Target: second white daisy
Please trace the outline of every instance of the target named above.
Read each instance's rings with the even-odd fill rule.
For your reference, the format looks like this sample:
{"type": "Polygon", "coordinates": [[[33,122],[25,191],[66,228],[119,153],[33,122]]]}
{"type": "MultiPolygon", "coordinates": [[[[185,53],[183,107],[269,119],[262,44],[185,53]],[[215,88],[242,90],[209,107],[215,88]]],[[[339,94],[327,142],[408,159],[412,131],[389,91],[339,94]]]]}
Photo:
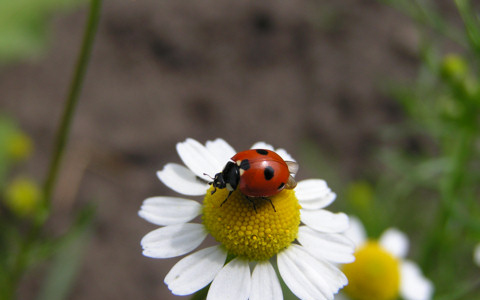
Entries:
{"type": "Polygon", "coordinates": [[[343,266],[342,270],[347,276],[349,280],[349,284],[344,291],[349,298],[355,300],[392,300],[401,297],[406,300],[427,300],[431,299],[433,292],[433,286],[431,282],[423,276],[419,267],[412,261],[405,259],[409,246],[409,241],[405,234],[394,228],[387,229],[380,237],[379,240],[368,240],[363,226],[359,220],[350,216],[350,228],[345,234],[356,243],[355,262],[343,266]]]}

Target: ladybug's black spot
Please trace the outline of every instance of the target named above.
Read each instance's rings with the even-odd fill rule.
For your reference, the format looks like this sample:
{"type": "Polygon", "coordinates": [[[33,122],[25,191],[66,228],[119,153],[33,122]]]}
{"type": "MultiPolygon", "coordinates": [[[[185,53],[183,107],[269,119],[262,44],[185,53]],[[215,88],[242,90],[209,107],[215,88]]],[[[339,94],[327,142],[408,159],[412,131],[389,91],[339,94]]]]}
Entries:
{"type": "Polygon", "coordinates": [[[286,184],[282,182],[277,189],[280,190],[284,188],[285,185],[286,184]]]}
{"type": "Polygon", "coordinates": [[[261,155],[268,155],[268,151],[263,149],[257,149],[256,152],[261,155]]]}
{"type": "Polygon", "coordinates": [[[243,159],[245,160],[242,160],[239,166],[241,169],[246,170],[250,169],[250,164],[248,159],[243,159]]]}
{"type": "Polygon", "coordinates": [[[268,166],[264,169],[264,176],[266,180],[271,180],[274,176],[274,169],[272,167],[268,166]]]}

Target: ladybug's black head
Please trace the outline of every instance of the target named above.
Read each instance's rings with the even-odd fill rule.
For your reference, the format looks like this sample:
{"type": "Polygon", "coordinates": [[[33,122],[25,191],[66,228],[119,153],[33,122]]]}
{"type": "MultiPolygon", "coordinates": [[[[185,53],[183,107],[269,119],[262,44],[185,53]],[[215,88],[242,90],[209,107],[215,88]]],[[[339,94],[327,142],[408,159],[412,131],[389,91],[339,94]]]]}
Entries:
{"type": "Polygon", "coordinates": [[[215,189],[211,192],[212,196],[216,191],[217,188],[222,189],[226,187],[226,183],[224,179],[223,172],[219,172],[221,173],[217,173],[213,179],[213,182],[208,183],[211,184],[212,184],[214,188],[215,189]]]}
{"type": "Polygon", "coordinates": [[[223,172],[219,172],[221,173],[217,173],[214,178],[212,183],[215,188],[219,188],[221,189],[226,187],[226,183],[224,179],[223,172]]]}
{"type": "Polygon", "coordinates": [[[211,183],[215,189],[210,193],[214,194],[217,188],[221,189],[226,188],[230,191],[235,190],[238,184],[239,178],[240,180],[239,168],[236,164],[232,162],[228,162],[224,168],[222,172],[216,174],[211,183]]]}

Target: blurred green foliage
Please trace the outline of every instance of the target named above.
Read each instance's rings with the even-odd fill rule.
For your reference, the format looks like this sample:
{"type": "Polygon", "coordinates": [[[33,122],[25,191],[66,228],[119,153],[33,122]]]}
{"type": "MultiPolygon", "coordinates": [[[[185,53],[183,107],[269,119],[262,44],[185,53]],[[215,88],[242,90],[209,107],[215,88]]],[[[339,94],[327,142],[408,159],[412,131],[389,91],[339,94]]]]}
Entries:
{"type": "MultiPolygon", "coordinates": [[[[377,238],[387,227],[396,227],[407,233],[412,243],[410,258],[418,262],[426,276],[432,281],[435,287],[434,299],[450,300],[459,299],[480,299],[479,268],[473,262],[474,246],[480,242],[480,3],[468,0],[456,0],[439,7],[440,3],[433,0],[378,0],[401,11],[415,23],[418,29],[419,40],[418,51],[419,64],[417,77],[393,82],[386,82],[385,92],[397,101],[403,116],[402,121],[381,129],[382,146],[374,153],[378,166],[359,175],[354,182],[333,185],[334,190],[339,192],[341,201],[337,201],[342,210],[361,219],[372,238],[377,238]],[[456,10],[456,14],[445,7],[449,5],[456,10]]],[[[330,178],[336,169],[327,163],[315,163],[322,168],[322,176],[330,178]]]]}
{"type": "MultiPolygon", "coordinates": [[[[389,0],[383,1],[404,12],[416,22],[421,37],[418,52],[420,64],[417,78],[403,83],[390,83],[387,90],[400,104],[405,116],[403,123],[387,128],[384,132],[385,146],[378,152],[384,171],[370,182],[374,191],[372,207],[377,212],[366,217],[376,221],[365,222],[369,232],[379,233],[381,227],[397,226],[408,233],[413,239],[413,256],[420,264],[424,272],[434,283],[436,290],[435,299],[480,299],[480,285],[474,274],[478,274],[478,267],[473,264],[472,255],[474,245],[480,241],[480,43],[480,23],[478,5],[468,0],[456,0],[451,4],[458,12],[457,19],[448,18],[435,1],[389,0]],[[453,53],[446,50],[446,44],[455,45],[453,53]]],[[[364,192],[353,184],[354,198],[364,197],[364,192]]],[[[364,210],[356,205],[350,205],[353,213],[365,216],[364,210]]]]}
{"type": "MultiPolygon", "coordinates": [[[[54,190],[74,113],[76,103],[81,89],[100,16],[101,0],[91,0],[79,57],[65,102],[65,111],[59,123],[54,149],[45,182],[41,187],[35,180],[22,173],[22,163],[26,161],[34,149],[30,138],[18,128],[17,124],[10,118],[0,115],[0,300],[16,299],[18,290],[26,274],[39,264],[49,262],[49,270],[44,283],[35,293],[41,299],[57,300],[67,298],[82,258],[83,250],[90,235],[90,230],[95,212],[94,205],[87,205],[74,212],[74,219],[63,232],[51,232],[47,225],[47,221],[52,213],[52,195],[54,190]]],[[[0,63],[30,57],[39,51],[44,45],[48,30],[48,23],[54,12],[72,8],[84,2],[81,0],[0,0],[0,63]]]]}
{"type": "Polygon", "coordinates": [[[38,220],[42,220],[45,213],[43,191],[41,185],[34,179],[25,174],[24,167],[33,152],[33,143],[29,136],[21,130],[13,119],[0,114],[0,300],[14,299],[18,287],[25,273],[40,263],[51,260],[52,266],[40,293],[40,299],[65,299],[72,284],[82,257],[84,247],[88,239],[95,209],[91,206],[86,206],[77,213],[76,219],[66,233],[57,236],[47,233],[38,220]]]}
{"type": "Polygon", "coordinates": [[[34,57],[42,53],[47,44],[50,32],[50,22],[55,13],[69,11],[87,2],[84,0],[0,0],[0,64],[11,62],[34,57]]]}

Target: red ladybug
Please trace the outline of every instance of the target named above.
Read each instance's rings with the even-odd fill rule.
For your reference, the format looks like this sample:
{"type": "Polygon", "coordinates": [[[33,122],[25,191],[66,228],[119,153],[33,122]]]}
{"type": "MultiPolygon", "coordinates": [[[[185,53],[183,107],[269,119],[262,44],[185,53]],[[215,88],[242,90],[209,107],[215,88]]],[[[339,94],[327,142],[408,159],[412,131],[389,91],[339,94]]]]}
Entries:
{"type": "Polygon", "coordinates": [[[211,183],[215,189],[211,192],[214,194],[217,188],[221,189],[226,188],[229,190],[229,194],[222,204],[226,202],[230,196],[237,188],[254,204],[248,197],[258,197],[265,198],[273,196],[277,194],[284,189],[293,189],[296,185],[296,180],[290,175],[296,173],[299,165],[295,162],[285,161],[276,153],[272,151],[263,149],[253,149],[236,153],[226,165],[222,172],[216,174],[211,183]]]}

